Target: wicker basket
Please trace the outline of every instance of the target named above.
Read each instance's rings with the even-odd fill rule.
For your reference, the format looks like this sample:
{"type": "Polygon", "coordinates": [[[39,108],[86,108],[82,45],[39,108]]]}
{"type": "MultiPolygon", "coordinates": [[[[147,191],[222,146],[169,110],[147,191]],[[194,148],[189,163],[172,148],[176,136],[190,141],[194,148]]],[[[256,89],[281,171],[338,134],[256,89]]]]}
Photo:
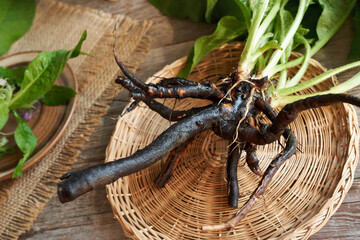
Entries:
{"type": "MultiPolygon", "coordinates": [[[[358,159],[359,132],[355,110],[350,105],[339,104],[334,106],[303,112],[291,126],[298,139],[301,151],[286,162],[277,173],[264,196],[255,206],[244,220],[231,231],[214,233],[203,233],[200,226],[220,223],[230,219],[237,210],[227,207],[225,166],[228,142],[218,137],[209,131],[201,134],[188,146],[173,175],[164,188],[160,189],[153,184],[163,165],[165,159],[142,171],[121,179],[107,186],[108,198],[116,216],[127,234],[134,239],[285,239],[306,239],[321,228],[326,223],[342,202],[351,185],[358,159]]],[[[107,150],[107,161],[112,161],[129,155],[151,143],[170,123],[142,104],[135,110],[119,119],[107,150]]],[[[223,45],[214,51],[198,64],[190,77],[191,80],[205,81],[216,81],[219,77],[227,74],[236,66],[243,47],[241,43],[223,45]]],[[[239,164],[238,173],[240,192],[239,206],[243,205],[257,185],[260,179],[249,170],[242,155],[239,164]]],[[[259,147],[257,153],[262,171],[266,168],[274,156],[281,151],[281,147],[276,143],[259,147]]],[[[183,57],[155,74],[148,82],[156,82],[162,77],[174,77],[187,61],[183,57]]],[[[206,100],[184,99],[176,103],[176,109],[184,109],[206,104],[206,100]]],[[[326,71],[319,63],[312,60],[304,79],[308,79],[326,71]]],[[[307,91],[313,92],[329,88],[337,82],[334,78],[307,91]]],[[[165,104],[173,108],[175,102],[166,99],[165,104]]],[[[296,72],[295,68],[288,71],[290,75],[296,72]]]]}

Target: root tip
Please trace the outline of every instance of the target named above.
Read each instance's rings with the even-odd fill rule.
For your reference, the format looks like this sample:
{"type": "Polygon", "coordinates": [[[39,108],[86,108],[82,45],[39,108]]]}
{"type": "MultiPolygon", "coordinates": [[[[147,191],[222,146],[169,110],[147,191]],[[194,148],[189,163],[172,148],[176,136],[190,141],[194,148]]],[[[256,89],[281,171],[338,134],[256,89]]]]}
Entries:
{"type": "Polygon", "coordinates": [[[221,223],[223,224],[213,225],[208,225],[202,226],[202,232],[212,232],[227,231],[233,228],[232,226],[226,223],[221,223]]]}

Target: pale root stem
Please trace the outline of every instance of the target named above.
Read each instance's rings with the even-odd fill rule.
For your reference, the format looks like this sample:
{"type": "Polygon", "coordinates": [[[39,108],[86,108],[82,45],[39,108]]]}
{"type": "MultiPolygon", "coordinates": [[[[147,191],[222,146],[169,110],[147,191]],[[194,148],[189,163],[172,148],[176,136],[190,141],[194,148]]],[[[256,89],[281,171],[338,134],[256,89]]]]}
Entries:
{"type": "Polygon", "coordinates": [[[240,119],[236,128],[234,139],[232,143],[231,144],[235,143],[237,138],[238,138],[238,129],[239,129],[241,124],[246,117],[249,111],[249,107],[252,102],[255,89],[256,88],[252,88],[250,92],[248,102],[246,103],[246,107],[245,112],[242,118],[240,119]]]}
{"type": "Polygon", "coordinates": [[[248,214],[258,198],[254,193],[252,196],[244,206],[229,220],[227,222],[214,225],[208,225],[202,226],[202,231],[205,232],[211,232],[228,231],[236,227],[237,224],[248,214]]]}
{"type": "Polygon", "coordinates": [[[246,81],[250,83],[250,84],[254,84],[253,83],[247,80],[249,76],[248,72],[240,71],[236,74],[238,74],[238,79],[239,79],[236,83],[231,86],[231,87],[226,93],[222,99],[220,99],[219,103],[217,104],[219,104],[230,95],[233,89],[238,86],[241,82],[245,82],[246,81]]]}
{"type": "Polygon", "coordinates": [[[251,62],[251,57],[258,40],[260,40],[256,38],[258,37],[257,32],[260,26],[260,24],[265,14],[267,7],[269,3],[269,0],[263,0],[265,1],[261,2],[261,6],[257,13],[252,19],[252,23],[250,28],[248,37],[244,48],[240,58],[238,70],[239,72],[243,70],[245,70],[245,72],[250,72],[252,71],[251,62]]]}

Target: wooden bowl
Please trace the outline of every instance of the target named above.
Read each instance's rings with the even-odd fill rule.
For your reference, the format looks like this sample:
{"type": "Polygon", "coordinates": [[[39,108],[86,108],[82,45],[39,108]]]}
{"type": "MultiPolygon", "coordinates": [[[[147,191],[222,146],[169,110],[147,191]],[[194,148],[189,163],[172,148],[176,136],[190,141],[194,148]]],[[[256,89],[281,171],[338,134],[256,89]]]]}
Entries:
{"type": "MultiPolygon", "coordinates": [[[[159,189],[154,183],[166,158],[142,171],[120,179],[106,187],[109,200],[115,215],[128,235],[135,239],[287,239],[306,239],[321,228],[340,205],[351,186],[359,155],[359,132],[356,113],[352,106],[345,104],[339,104],[303,112],[290,127],[298,137],[300,152],[285,162],[276,174],[264,195],[256,204],[245,218],[233,229],[229,231],[205,233],[201,231],[201,226],[218,224],[227,221],[239,210],[228,207],[225,167],[228,143],[211,132],[205,132],[196,137],[183,154],[172,176],[164,188],[159,189]]],[[[149,109],[144,104],[119,119],[108,147],[106,162],[128,156],[152,142],[162,131],[169,127],[169,121],[149,109]]],[[[195,67],[189,79],[197,81],[215,81],[221,76],[226,76],[236,66],[243,47],[242,43],[224,44],[212,52],[195,67]]],[[[261,177],[253,174],[246,165],[243,153],[239,161],[238,178],[240,191],[239,208],[243,205],[257,186],[261,177]]],[[[264,171],[271,161],[283,148],[277,143],[258,147],[257,155],[260,161],[260,168],[264,171]]],[[[175,77],[186,62],[186,58],[182,58],[154,74],[147,82],[157,82],[163,77],[175,77]]],[[[309,68],[303,79],[309,79],[327,70],[312,59],[309,68]]],[[[197,99],[184,99],[176,103],[176,109],[185,109],[205,104],[197,99]]],[[[336,79],[332,78],[303,93],[315,92],[327,89],[337,83],[336,79]]],[[[293,68],[288,70],[290,76],[295,74],[299,68],[293,68]]],[[[174,101],[166,100],[166,104],[172,109],[174,101]]]]}
{"type": "MultiPolygon", "coordinates": [[[[23,171],[25,171],[44,157],[55,145],[59,140],[69,123],[75,108],[77,97],[75,96],[66,104],[58,106],[47,106],[42,104],[36,113],[28,122],[28,123],[38,140],[37,145],[31,157],[24,163],[23,171]]],[[[11,178],[12,175],[19,160],[22,158],[23,154],[16,146],[15,140],[12,136],[9,140],[9,144],[15,148],[15,152],[11,154],[6,155],[0,159],[0,181],[11,178]]],[[[0,61],[0,66],[11,67],[26,65],[41,52],[23,52],[1,58],[0,61]]],[[[77,90],[77,85],[75,76],[69,65],[67,63],[63,72],[55,84],[70,87],[77,90]]],[[[10,132],[14,131],[16,127],[16,123],[14,118],[10,116],[8,123],[5,126],[2,131],[5,132],[10,132]]]]}

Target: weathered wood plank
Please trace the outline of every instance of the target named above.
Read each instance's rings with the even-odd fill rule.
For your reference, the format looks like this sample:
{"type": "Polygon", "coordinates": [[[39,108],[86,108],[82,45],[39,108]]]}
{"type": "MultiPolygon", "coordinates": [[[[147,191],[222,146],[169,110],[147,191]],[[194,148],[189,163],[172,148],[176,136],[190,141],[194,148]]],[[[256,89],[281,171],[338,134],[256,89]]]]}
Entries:
{"type": "Polygon", "coordinates": [[[338,210],[332,217],[330,221],[318,232],[309,239],[314,240],[318,240],[322,239],[325,240],[353,239],[360,239],[360,227],[359,229],[360,223],[360,201],[357,202],[347,203],[343,203],[338,210]]]}

